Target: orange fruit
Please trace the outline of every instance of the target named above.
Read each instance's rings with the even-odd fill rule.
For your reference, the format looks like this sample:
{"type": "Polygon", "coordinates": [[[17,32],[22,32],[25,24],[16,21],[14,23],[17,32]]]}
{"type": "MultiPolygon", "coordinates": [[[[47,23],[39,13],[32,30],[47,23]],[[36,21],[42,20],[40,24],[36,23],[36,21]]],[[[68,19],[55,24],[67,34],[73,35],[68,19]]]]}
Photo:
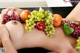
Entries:
{"type": "Polygon", "coordinates": [[[24,10],[20,13],[20,17],[23,22],[24,22],[28,19],[28,15],[30,15],[30,11],[28,10],[24,10]]]}
{"type": "Polygon", "coordinates": [[[53,19],[54,17],[53,24],[55,27],[59,27],[61,24],[62,20],[62,16],[58,14],[53,14],[53,19]]]}

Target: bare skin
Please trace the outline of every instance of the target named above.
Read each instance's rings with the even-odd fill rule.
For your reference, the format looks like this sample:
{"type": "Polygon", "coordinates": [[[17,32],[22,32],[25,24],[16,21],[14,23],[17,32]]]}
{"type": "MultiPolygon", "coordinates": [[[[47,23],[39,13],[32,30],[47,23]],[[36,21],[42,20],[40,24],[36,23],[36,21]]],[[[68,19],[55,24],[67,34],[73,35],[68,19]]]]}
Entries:
{"type": "MultiPolygon", "coordinates": [[[[72,46],[70,42],[65,35],[63,31],[60,27],[55,29],[56,31],[56,35],[55,33],[54,37],[50,38],[45,35],[44,32],[40,31],[36,29],[33,29],[32,32],[29,32],[25,30],[24,29],[25,28],[21,27],[23,25],[19,26],[21,25],[18,26],[19,23],[20,25],[20,23],[16,21],[17,22],[16,26],[14,23],[15,21],[11,21],[7,23],[6,26],[9,32],[11,40],[11,42],[10,41],[10,39],[9,39],[6,41],[4,41],[4,39],[6,38],[6,37],[2,39],[0,40],[3,40],[2,42],[4,47],[7,49],[9,42],[10,43],[11,43],[11,45],[13,44],[13,47],[11,46],[12,47],[10,48],[16,48],[12,50],[14,51],[16,49],[27,48],[36,47],[40,47],[53,51],[60,53],[77,53],[77,52],[72,46]],[[23,29],[23,31],[25,32],[17,33],[22,29],[23,29]],[[8,44],[6,44],[4,43],[8,42],[8,44]],[[10,25],[11,26],[8,25],[9,23],[10,25]],[[8,45],[7,46],[6,46],[4,45],[8,45]],[[18,29],[19,31],[17,31],[18,29]]],[[[74,40],[75,39],[71,38],[73,40],[72,44],[74,41],[74,40]]],[[[4,33],[5,35],[7,34],[5,33],[4,33]]],[[[7,53],[9,53],[8,51],[7,53]]]]}
{"type": "Polygon", "coordinates": [[[6,53],[13,53],[11,52],[16,53],[17,53],[17,52],[12,43],[9,37],[9,34],[5,26],[3,25],[1,25],[0,28],[1,29],[0,32],[3,32],[1,33],[0,34],[0,38],[4,47],[5,49],[6,47],[6,53]],[[5,37],[6,37],[6,38],[5,39],[5,37]]]}
{"type": "MultiPolygon", "coordinates": [[[[28,32],[28,31],[24,29],[24,25],[23,25],[20,23],[16,21],[11,21],[7,23],[6,22],[6,26],[5,24],[6,28],[4,26],[4,29],[6,29],[7,28],[6,32],[7,31],[9,31],[4,33],[5,30],[3,30],[3,29],[0,30],[1,34],[0,35],[2,36],[5,34],[7,36],[4,36],[6,38],[1,38],[2,43],[3,45],[7,50],[7,52],[6,53],[11,53],[11,52],[9,52],[8,48],[9,49],[10,49],[15,52],[13,52],[14,53],[18,52],[16,50],[23,48],[28,48],[37,47],[41,47],[47,49],[51,51],[54,51],[60,53],[76,53],[78,52],[74,49],[75,47],[76,41],[77,40],[71,37],[68,37],[66,36],[61,28],[62,27],[56,28],[55,27],[56,32],[54,36],[51,38],[48,37],[44,34],[45,33],[36,29],[33,29],[32,32],[28,32]],[[7,35],[6,34],[7,32],[9,34],[7,35]],[[7,43],[9,44],[6,44],[7,43]]],[[[79,17],[78,20],[80,20],[79,17]]],[[[2,26],[1,28],[3,28],[2,26]]]]}

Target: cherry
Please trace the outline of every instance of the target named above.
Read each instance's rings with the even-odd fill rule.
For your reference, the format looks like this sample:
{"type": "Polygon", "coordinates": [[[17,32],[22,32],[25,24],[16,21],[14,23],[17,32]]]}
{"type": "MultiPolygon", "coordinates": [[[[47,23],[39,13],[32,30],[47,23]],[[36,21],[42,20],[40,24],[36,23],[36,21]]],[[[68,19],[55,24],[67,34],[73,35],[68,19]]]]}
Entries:
{"type": "Polygon", "coordinates": [[[40,21],[36,23],[36,27],[37,29],[42,31],[46,28],[46,24],[42,21],[40,21]]]}
{"type": "Polygon", "coordinates": [[[80,30],[80,26],[78,26],[79,31],[80,30]]]}

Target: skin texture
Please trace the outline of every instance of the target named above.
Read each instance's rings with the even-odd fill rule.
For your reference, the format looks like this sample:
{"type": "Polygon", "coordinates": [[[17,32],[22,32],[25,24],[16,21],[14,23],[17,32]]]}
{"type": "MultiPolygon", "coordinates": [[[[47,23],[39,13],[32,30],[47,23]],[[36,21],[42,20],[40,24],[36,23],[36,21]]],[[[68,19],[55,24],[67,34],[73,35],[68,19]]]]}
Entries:
{"type": "Polygon", "coordinates": [[[9,37],[9,34],[5,26],[3,25],[1,25],[0,28],[0,33],[1,31],[0,36],[1,40],[4,47],[5,49],[6,47],[6,53],[13,53],[11,52],[16,53],[17,53],[17,52],[12,43],[9,37]],[[6,38],[5,39],[5,37],[6,37],[6,38]]]}
{"type": "MultiPolygon", "coordinates": [[[[77,40],[71,37],[68,37],[66,36],[61,28],[62,27],[56,28],[55,29],[56,31],[54,36],[51,38],[48,37],[44,34],[45,33],[34,28],[31,32],[28,32],[28,31],[24,29],[25,25],[22,25],[20,22],[16,21],[11,21],[7,23],[6,24],[4,27],[2,25],[0,28],[1,35],[0,33],[2,43],[3,45],[7,50],[6,53],[12,53],[8,50],[9,48],[12,52],[13,50],[13,53],[17,53],[16,49],[17,50],[23,48],[28,48],[37,47],[41,47],[49,50],[53,52],[54,51],[58,53],[76,53],[78,52],[74,49],[75,47],[76,41],[77,40]],[[2,38],[3,37],[5,38],[2,38]]],[[[76,19],[75,21],[77,21],[76,19]]],[[[79,18],[78,19],[79,21],[79,18]]]]}
{"type": "Polygon", "coordinates": [[[11,39],[13,44],[16,49],[26,48],[37,47],[41,47],[47,49],[51,51],[53,51],[61,53],[66,53],[64,52],[69,53],[77,53],[77,51],[73,48],[71,44],[75,43],[75,39],[71,38],[70,39],[74,42],[70,42],[68,38],[68,36],[67,38],[63,31],[59,26],[59,28],[55,28],[56,32],[54,36],[55,37],[50,38],[45,35],[44,32],[40,31],[36,29],[34,29],[30,32],[29,33],[26,29],[25,31],[23,26],[25,26],[20,23],[16,21],[11,21],[7,23],[6,26],[9,32],[10,36],[11,39]]]}

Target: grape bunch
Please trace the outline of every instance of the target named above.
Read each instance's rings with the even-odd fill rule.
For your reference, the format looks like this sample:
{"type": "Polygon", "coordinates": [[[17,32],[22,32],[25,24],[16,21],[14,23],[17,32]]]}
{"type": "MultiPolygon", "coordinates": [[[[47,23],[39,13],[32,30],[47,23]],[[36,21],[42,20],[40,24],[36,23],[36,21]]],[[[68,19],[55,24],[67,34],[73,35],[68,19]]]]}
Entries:
{"type": "Polygon", "coordinates": [[[25,27],[28,31],[32,31],[33,28],[37,27],[38,30],[40,28],[40,30],[43,30],[45,32],[45,34],[47,34],[49,37],[52,37],[54,35],[54,32],[55,30],[54,30],[54,27],[52,23],[52,13],[49,10],[47,10],[46,11],[44,9],[40,8],[39,11],[35,10],[32,11],[31,14],[28,17],[30,18],[28,20],[26,20],[26,27],[25,27]],[[45,25],[43,25],[44,23],[45,25]],[[40,25],[40,27],[38,25],[40,25]],[[42,27],[44,27],[43,29],[42,27]],[[38,23],[38,24],[37,23],[38,23]],[[42,29],[41,29],[42,28],[42,29]]]}
{"type": "Polygon", "coordinates": [[[80,36],[80,22],[78,21],[72,21],[64,20],[63,19],[62,24],[65,23],[67,23],[67,25],[74,29],[73,33],[69,35],[72,35],[72,37],[77,38],[80,36]]]}
{"type": "Polygon", "coordinates": [[[26,20],[26,27],[25,27],[28,31],[32,31],[32,30],[36,25],[37,20],[38,21],[42,21],[42,16],[44,16],[44,14],[39,12],[35,10],[34,9],[28,17],[30,19],[26,20]]]}
{"type": "Polygon", "coordinates": [[[12,20],[16,20],[21,22],[21,21],[18,15],[17,16],[14,12],[10,15],[6,14],[3,15],[2,20],[2,24],[4,24],[12,20]]]}
{"type": "Polygon", "coordinates": [[[54,27],[52,23],[53,17],[52,18],[52,13],[49,11],[45,11],[45,16],[46,16],[44,20],[46,24],[46,26],[45,30],[44,30],[47,35],[47,36],[52,37],[55,33],[54,34],[55,30],[54,27]],[[47,17],[47,15],[48,15],[48,16],[47,17]]]}

